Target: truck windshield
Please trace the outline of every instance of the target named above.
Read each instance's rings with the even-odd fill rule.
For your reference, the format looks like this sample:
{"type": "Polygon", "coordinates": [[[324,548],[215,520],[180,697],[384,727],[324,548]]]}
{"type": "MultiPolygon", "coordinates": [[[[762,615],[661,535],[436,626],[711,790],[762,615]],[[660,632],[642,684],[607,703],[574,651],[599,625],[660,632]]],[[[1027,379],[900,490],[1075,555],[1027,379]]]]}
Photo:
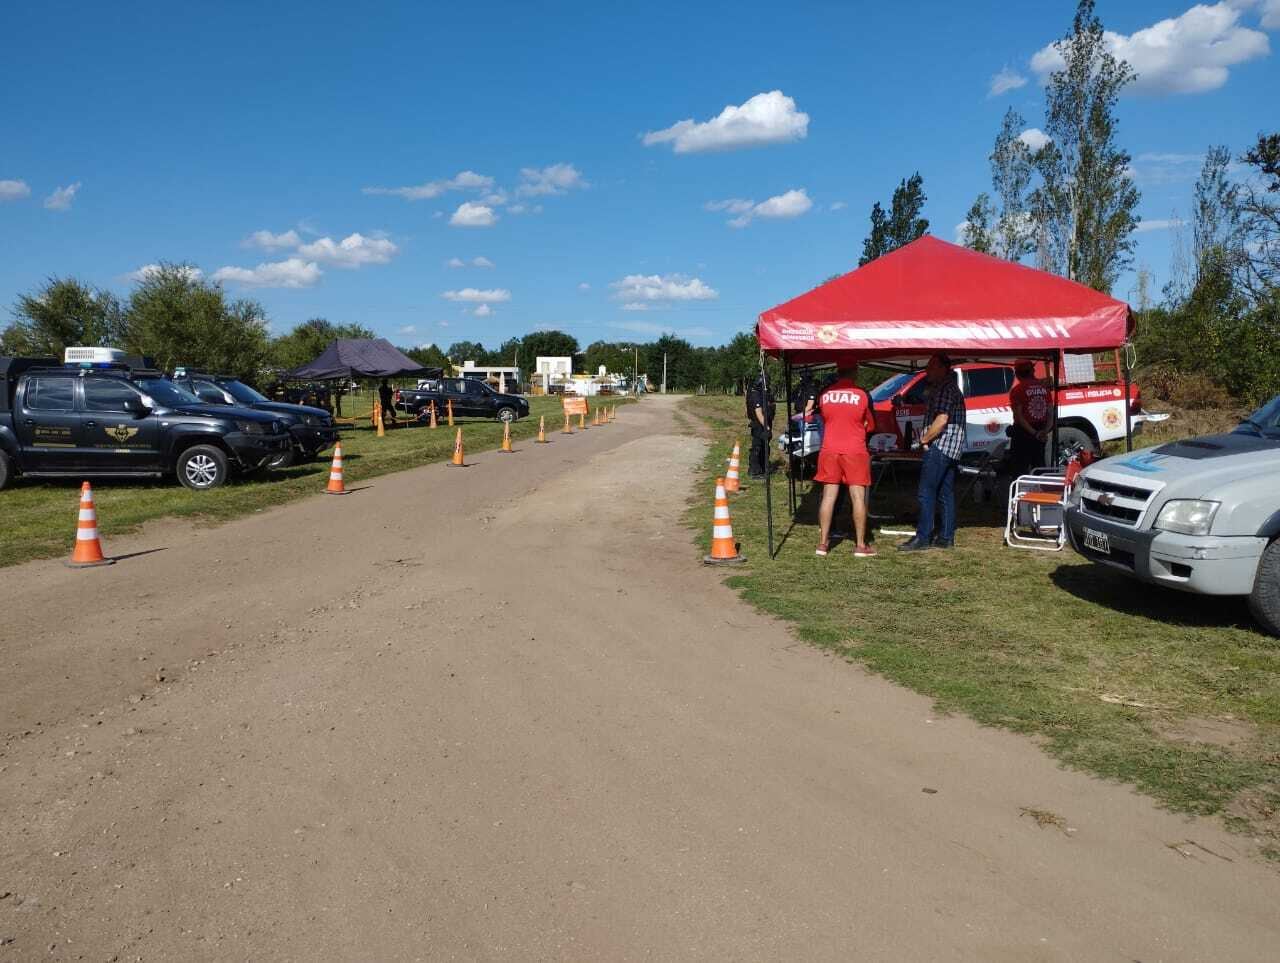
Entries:
{"type": "Polygon", "coordinates": [[[893,376],[872,390],[871,395],[873,402],[881,402],[890,400],[914,377],[914,373],[901,373],[893,376]]]}
{"type": "Polygon", "coordinates": [[[220,386],[242,404],[251,405],[270,401],[266,397],[249,386],[236,380],[220,382],[220,386]]]}
{"type": "Polygon", "coordinates": [[[176,407],[194,404],[202,404],[199,398],[165,379],[157,377],[145,377],[135,379],[131,382],[160,406],[176,407]]]}
{"type": "Polygon", "coordinates": [[[1280,437],[1280,396],[1277,396],[1245,420],[1237,430],[1253,430],[1271,437],[1280,437]]]}

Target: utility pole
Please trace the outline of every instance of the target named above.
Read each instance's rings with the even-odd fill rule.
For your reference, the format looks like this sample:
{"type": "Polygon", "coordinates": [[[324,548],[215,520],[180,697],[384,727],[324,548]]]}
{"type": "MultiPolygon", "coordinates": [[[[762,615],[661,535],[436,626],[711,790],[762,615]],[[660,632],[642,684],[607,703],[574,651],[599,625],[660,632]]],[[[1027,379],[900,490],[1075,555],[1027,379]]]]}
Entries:
{"type": "Polygon", "coordinates": [[[638,377],[638,347],[633,347],[634,354],[633,371],[633,392],[638,398],[640,393],[638,377]]]}
{"type": "Polygon", "coordinates": [[[667,352],[664,351],[663,364],[663,371],[661,387],[661,393],[665,395],[667,392],[667,352]]]}

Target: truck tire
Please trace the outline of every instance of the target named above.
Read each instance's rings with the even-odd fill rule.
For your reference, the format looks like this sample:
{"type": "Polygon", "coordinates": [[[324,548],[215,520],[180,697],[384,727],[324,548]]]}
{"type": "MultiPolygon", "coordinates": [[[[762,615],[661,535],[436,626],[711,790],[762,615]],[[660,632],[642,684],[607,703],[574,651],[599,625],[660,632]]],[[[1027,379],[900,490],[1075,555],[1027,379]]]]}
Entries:
{"type": "Polygon", "coordinates": [[[210,490],[221,486],[226,481],[229,471],[227,455],[220,449],[210,445],[196,445],[183,451],[177,461],[176,469],[179,481],[187,488],[198,491],[210,490]]]}
{"type": "Polygon", "coordinates": [[[11,479],[13,474],[12,463],[8,455],[4,452],[0,450],[0,490],[4,489],[11,479]]]}
{"type": "Polygon", "coordinates": [[[514,422],[516,419],[516,410],[508,406],[503,406],[498,409],[496,416],[500,422],[514,422]]]}
{"type": "Polygon", "coordinates": [[[1090,451],[1095,455],[1099,454],[1098,447],[1090,435],[1081,429],[1070,426],[1063,426],[1058,429],[1058,442],[1059,450],[1058,457],[1054,458],[1052,433],[1047,441],[1045,449],[1047,465],[1054,465],[1065,464],[1073,454],[1079,451],[1090,451]]]}
{"type": "Polygon", "coordinates": [[[1260,559],[1252,593],[1249,597],[1249,605],[1251,613],[1262,628],[1273,636],[1280,637],[1280,539],[1275,539],[1267,546],[1260,559]]]}

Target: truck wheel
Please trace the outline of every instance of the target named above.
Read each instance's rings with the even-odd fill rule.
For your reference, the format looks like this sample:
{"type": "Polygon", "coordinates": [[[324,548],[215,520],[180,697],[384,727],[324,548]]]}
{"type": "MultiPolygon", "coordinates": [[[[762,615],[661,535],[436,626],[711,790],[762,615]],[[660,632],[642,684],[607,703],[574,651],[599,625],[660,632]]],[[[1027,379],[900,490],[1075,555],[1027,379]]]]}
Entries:
{"type": "Polygon", "coordinates": [[[1264,551],[1260,560],[1252,593],[1249,597],[1249,607],[1254,617],[1263,629],[1274,636],[1280,637],[1280,539],[1272,541],[1264,551]]]}
{"type": "Polygon", "coordinates": [[[497,419],[502,422],[514,422],[516,419],[516,412],[514,408],[508,407],[503,407],[498,409],[497,415],[497,419]]]}
{"type": "Polygon", "coordinates": [[[9,456],[4,452],[0,450],[0,489],[5,488],[12,476],[12,465],[9,456]]]}
{"type": "Polygon", "coordinates": [[[1097,455],[1098,449],[1090,435],[1081,429],[1069,426],[1058,428],[1058,455],[1056,459],[1052,450],[1053,440],[1052,433],[1046,443],[1046,465],[1063,465],[1076,453],[1082,451],[1089,451],[1097,455]]]}
{"type": "Polygon", "coordinates": [[[294,465],[297,460],[294,448],[290,448],[273,459],[267,465],[268,470],[284,470],[294,465]]]}
{"type": "Polygon", "coordinates": [[[187,488],[199,491],[214,489],[222,485],[228,477],[228,461],[226,455],[219,448],[208,445],[197,445],[187,449],[179,456],[176,467],[179,481],[187,488]]]}

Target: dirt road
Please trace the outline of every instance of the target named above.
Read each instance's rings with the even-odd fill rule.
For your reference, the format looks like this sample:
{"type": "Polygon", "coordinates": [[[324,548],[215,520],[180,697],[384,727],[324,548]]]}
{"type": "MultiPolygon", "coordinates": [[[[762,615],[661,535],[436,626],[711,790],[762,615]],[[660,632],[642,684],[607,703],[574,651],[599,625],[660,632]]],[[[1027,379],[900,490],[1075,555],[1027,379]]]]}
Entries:
{"type": "Polygon", "coordinates": [[[1280,947],[1280,873],[1247,858],[1214,822],[1173,817],[1125,789],[1060,770],[1027,740],[931,713],[929,702],[794,642],[782,625],[753,613],[703,567],[678,519],[703,445],[676,432],[670,399],[651,398],[610,426],[509,455],[480,454],[466,470],[437,466],[377,479],[355,495],[306,501],[211,530],[166,525],[106,548],[130,556],[111,568],[76,572],[46,561],[0,572],[0,959],[166,960],[667,959],[1266,960],[1280,947]],[[1059,813],[1064,824],[1041,826],[1023,808],[1059,813]]]}

